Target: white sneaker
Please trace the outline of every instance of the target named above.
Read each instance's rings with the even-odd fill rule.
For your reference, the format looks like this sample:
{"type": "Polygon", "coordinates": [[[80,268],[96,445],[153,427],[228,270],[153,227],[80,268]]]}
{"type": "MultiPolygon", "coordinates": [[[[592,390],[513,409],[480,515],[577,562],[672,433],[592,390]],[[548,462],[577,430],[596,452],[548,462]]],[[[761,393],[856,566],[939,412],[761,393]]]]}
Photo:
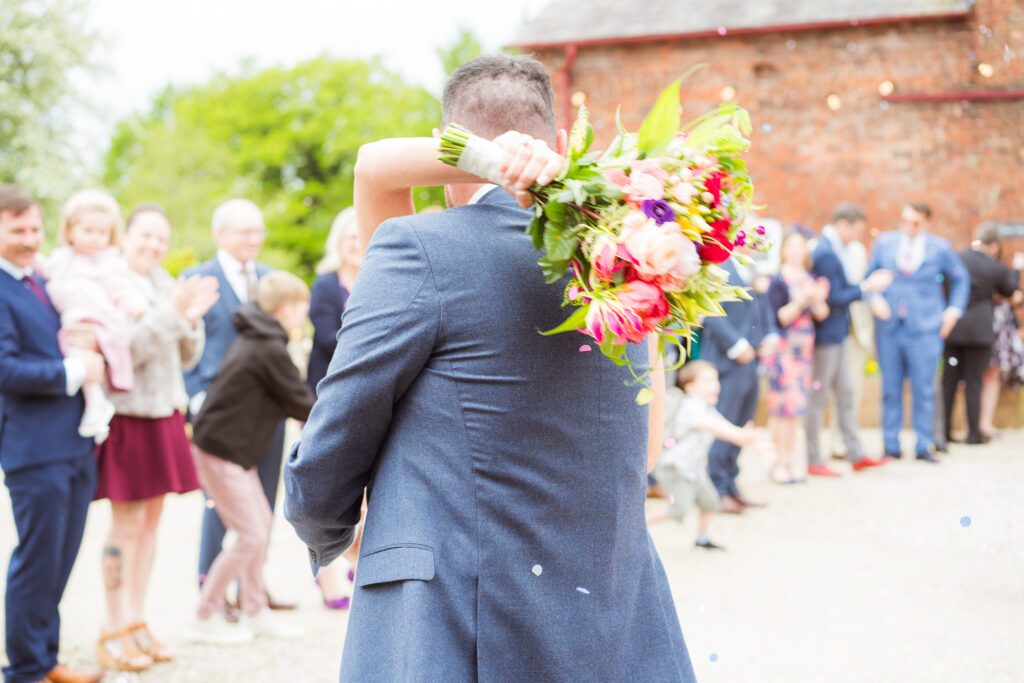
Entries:
{"type": "Polygon", "coordinates": [[[219,610],[206,619],[194,619],[190,625],[186,627],[184,635],[186,639],[195,642],[200,642],[227,645],[243,644],[251,641],[254,636],[252,631],[240,623],[235,624],[228,622],[223,614],[219,610]]]}
{"type": "Polygon", "coordinates": [[[302,637],[305,632],[302,627],[283,620],[268,609],[264,609],[253,616],[246,616],[245,625],[254,635],[272,638],[293,639],[302,637]]]}

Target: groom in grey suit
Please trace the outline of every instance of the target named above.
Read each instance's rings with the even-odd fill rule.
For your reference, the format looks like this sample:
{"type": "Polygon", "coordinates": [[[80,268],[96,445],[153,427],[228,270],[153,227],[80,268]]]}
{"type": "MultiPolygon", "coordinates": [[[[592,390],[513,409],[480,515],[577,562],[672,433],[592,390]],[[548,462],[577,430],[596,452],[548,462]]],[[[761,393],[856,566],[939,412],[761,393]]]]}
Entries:
{"type": "MultiPolygon", "coordinates": [[[[598,353],[581,353],[579,334],[539,335],[563,321],[562,287],[545,284],[525,226],[531,218],[505,189],[483,186],[472,200],[443,212],[390,219],[377,228],[348,303],[335,355],[299,444],[287,460],[285,515],[309,547],[314,571],[337,557],[353,540],[365,487],[368,506],[341,671],[343,681],[599,680],[688,681],[694,677],[663,567],[647,532],[644,514],[648,409],[633,402],[638,388],[624,384],[631,374],[598,353]]],[[[442,104],[444,123],[457,121],[488,138],[514,128],[554,145],[556,135],[550,82],[541,64],[523,55],[473,59],[451,75],[442,104]]],[[[632,347],[632,360],[646,364],[646,347],[632,347]]]]}

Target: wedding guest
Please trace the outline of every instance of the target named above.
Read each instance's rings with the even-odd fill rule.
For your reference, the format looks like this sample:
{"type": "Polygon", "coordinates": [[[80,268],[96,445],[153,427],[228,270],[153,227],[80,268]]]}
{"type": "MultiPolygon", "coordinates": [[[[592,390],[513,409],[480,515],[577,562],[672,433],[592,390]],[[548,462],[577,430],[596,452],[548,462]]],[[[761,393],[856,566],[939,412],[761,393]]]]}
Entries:
{"type": "Polygon", "coordinates": [[[316,398],[292,362],[287,347],[289,336],[302,328],[309,308],[309,289],[298,277],[278,270],[259,279],[255,302],[244,303],[231,318],[240,334],[226,354],[195,422],[193,455],[199,476],[225,524],[239,535],[235,542],[216,558],[203,585],[196,617],[185,633],[189,639],[230,645],[245,642],[256,636],[298,638],[304,630],[271,614],[261,575],[274,516],[255,469],[282,418],[305,420],[316,398]],[[229,624],[221,609],[225,590],[234,579],[240,578],[239,597],[245,623],[229,624]]]}
{"type": "MultiPolygon", "coordinates": [[[[828,315],[815,323],[812,372],[812,387],[804,420],[808,473],[820,476],[839,476],[837,472],[823,462],[820,447],[820,434],[823,416],[831,393],[835,398],[835,417],[842,435],[845,457],[852,463],[854,472],[882,464],[879,460],[865,456],[858,433],[857,396],[852,377],[848,338],[851,324],[849,306],[862,300],[865,294],[883,291],[892,280],[892,273],[881,268],[860,284],[852,284],[849,245],[863,238],[866,219],[860,208],[851,204],[841,204],[836,207],[830,224],[824,227],[814,252],[811,271],[815,277],[823,278],[829,283],[827,301],[828,315]]],[[[852,365],[862,375],[863,361],[858,361],[852,365]]]]}
{"type": "Polygon", "coordinates": [[[961,316],[967,304],[969,289],[969,275],[948,241],[930,233],[931,210],[926,204],[912,203],[902,207],[900,230],[880,234],[872,248],[868,271],[890,270],[894,275],[893,283],[882,293],[873,295],[871,305],[876,321],[876,341],[883,386],[883,437],[886,458],[901,458],[899,434],[903,421],[903,381],[909,377],[913,398],[913,424],[916,435],[915,453],[918,460],[930,463],[940,462],[932,454],[936,367],[942,351],[943,342],[961,316]],[[943,283],[949,281],[948,300],[943,291],[943,283]]]}
{"type": "MultiPolygon", "coordinates": [[[[285,472],[285,515],[309,547],[313,571],[348,547],[357,529],[364,489],[370,487],[364,539],[342,661],[341,680],[429,680],[693,680],[693,673],[661,563],[647,533],[643,510],[646,471],[660,451],[648,434],[660,432],[658,409],[638,406],[627,368],[612,367],[601,354],[580,353],[580,337],[537,335],[564,319],[562,288],[548,286],[536,265],[537,253],[524,230],[530,219],[528,185],[550,183],[566,161],[549,147],[565,150],[565,132],[556,132],[552,87],[544,66],[524,55],[498,55],[474,59],[455,70],[443,90],[442,127],[455,120],[501,147],[502,189],[439,161],[436,138],[382,140],[362,146],[354,175],[359,228],[370,246],[348,304],[336,353],[300,442],[289,456],[285,472]],[[412,187],[444,185],[451,210],[413,216],[412,187]]],[[[629,359],[645,365],[653,361],[646,348],[629,345],[629,359]]]]}
{"type": "Polygon", "coordinates": [[[673,401],[671,428],[667,431],[672,443],[662,454],[655,472],[658,480],[667,490],[669,503],[664,509],[648,515],[647,522],[651,524],[671,518],[679,522],[683,521],[687,512],[696,504],[700,511],[699,532],[694,546],[705,549],[724,549],[710,540],[708,529],[711,520],[720,507],[718,494],[708,474],[707,453],[715,437],[740,446],[753,445],[764,440],[763,432],[749,424],[742,427],[730,423],[722,417],[715,408],[720,392],[718,374],[713,365],[705,361],[695,360],[686,363],[678,372],[677,387],[671,387],[668,392],[680,392],[684,395],[673,401]]]}
{"type": "Polygon", "coordinates": [[[994,418],[1002,387],[1017,391],[1024,385],[1024,341],[1021,337],[1016,311],[1024,304],[1024,292],[1017,290],[1009,300],[1001,300],[994,305],[993,316],[993,324],[995,339],[992,350],[992,358],[983,376],[980,405],[979,429],[983,436],[991,438],[997,435],[998,431],[994,425],[994,418]]]}
{"type": "Polygon", "coordinates": [[[102,551],[107,613],[96,649],[98,662],[106,669],[139,671],[172,658],[170,649],[154,637],[145,618],[145,600],[155,553],[156,533],[166,493],[185,493],[199,488],[186,431],[183,413],[187,400],[181,372],[197,362],[204,340],[202,317],[218,298],[216,278],[197,276],[177,281],[159,266],[166,255],[171,227],[160,206],[143,204],[132,213],[125,228],[124,255],[133,275],[132,285],[145,299],[146,312],[133,326],[128,341],[135,370],[132,391],[110,394],[116,410],[107,440],[97,449],[98,480],[95,498],[111,500],[111,527],[102,551]]]}
{"type": "Polygon", "coordinates": [[[310,309],[310,319],[314,328],[313,343],[309,358],[307,380],[312,389],[324,377],[336,346],[343,312],[362,260],[362,250],[353,206],[340,212],[334,220],[326,244],[326,255],[316,268],[318,275],[312,285],[310,309]]]}
{"type": "MultiPolygon", "coordinates": [[[[713,364],[719,375],[722,390],[717,409],[728,422],[743,426],[753,419],[758,401],[758,354],[767,358],[778,339],[774,316],[762,290],[755,288],[751,293],[753,299],[728,302],[723,303],[724,316],[708,317],[704,322],[701,338],[701,358],[713,364]]],[[[745,508],[759,506],[745,497],[737,487],[739,446],[719,439],[714,442],[708,454],[710,476],[719,494],[723,512],[739,515],[745,508]]],[[[755,274],[751,268],[732,258],[720,265],[729,274],[729,283],[749,286],[754,282],[755,274]]],[[[736,247],[738,253],[749,253],[749,247],[736,247]]]]}
{"type": "MultiPolygon", "coordinates": [[[[198,414],[211,382],[216,375],[227,350],[238,336],[232,321],[233,314],[243,303],[255,301],[257,281],[270,272],[273,268],[256,260],[265,240],[265,229],[262,211],[249,199],[229,199],[215,209],[212,218],[213,237],[218,248],[214,257],[182,272],[186,278],[194,275],[213,276],[218,280],[220,297],[203,317],[206,341],[200,361],[183,375],[189,398],[189,412],[193,417],[198,414]]],[[[273,511],[276,503],[284,444],[284,420],[279,420],[275,433],[257,467],[265,496],[273,511]]],[[[208,505],[203,515],[199,557],[199,578],[202,583],[222,545],[225,527],[215,508],[208,505]]],[[[270,600],[271,609],[293,609],[294,605],[270,600]]]]}
{"type": "MultiPolygon", "coordinates": [[[[106,394],[105,383],[113,390],[128,391],[132,386],[132,363],[126,340],[130,333],[131,324],[145,312],[145,305],[134,286],[132,275],[119,248],[121,225],[120,208],[112,196],[98,190],[85,190],[72,195],[63,209],[60,230],[62,246],[54,250],[45,263],[48,278],[47,289],[64,327],[83,321],[93,326],[108,367],[107,382],[86,382],[82,389],[86,407],[79,429],[82,436],[94,437],[98,443],[106,439],[115,408],[106,394]]],[[[69,355],[78,352],[73,346],[65,344],[69,355]]]]}
{"type": "MultiPolygon", "coordinates": [[[[343,311],[363,257],[353,206],[340,212],[333,222],[326,244],[326,255],[317,267],[318,276],[311,287],[310,319],[314,327],[313,344],[308,363],[307,382],[313,390],[324,376],[335,350],[343,311]]],[[[342,563],[336,562],[320,569],[315,580],[320,587],[324,604],[328,609],[348,609],[351,598],[344,594],[342,563]]],[[[359,554],[349,552],[344,556],[353,567],[359,554]]],[[[350,567],[347,574],[350,581],[354,578],[354,571],[350,567]]]]}
{"type": "MultiPolygon", "coordinates": [[[[828,317],[829,307],[826,301],[829,294],[829,281],[824,278],[815,279],[809,272],[810,259],[806,238],[802,232],[794,230],[783,237],[780,247],[781,264],[778,274],[772,277],[767,294],[779,332],[779,340],[773,352],[767,359],[769,386],[767,400],[771,420],[770,429],[777,453],[771,476],[777,483],[791,483],[804,479],[803,475],[797,475],[793,464],[799,423],[806,410],[808,395],[811,391],[816,324],[828,317]]],[[[808,465],[808,473],[822,475],[828,467],[808,465]]]]}
{"type": "Polygon", "coordinates": [[[60,632],[59,605],[82,539],[88,507],[95,489],[96,473],[92,439],[80,436],[78,429],[85,405],[80,390],[85,381],[101,382],[106,371],[90,325],[78,325],[62,331],[81,350],[73,356],[63,357],[58,340],[61,321],[32,265],[44,240],[42,213],[36,201],[15,185],[0,185],[0,424],[4,425],[0,447],[0,460],[11,503],[18,542],[11,555],[6,580],[4,631],[8,664],[2,669],[6,683],[94,683],[103,678],[103,672],[74,671],[58,663],[60,632]]]}
{"type": "Polygon", "coordinates": [[[987,442],[991,438],[982,433],[980,426],[980,406],[983,375],[989,364],[995,339],[993,306],[993,294],[1010,297],[1019,289],[1021,270],[1024,265],[1024,254],[1016,253],[1013,259],[1013,271],[1000,262],[1001,246],[998,225],[987,221],[977,228],[970,248],[958,254],[970,278],[970,291],[967,305],[962,317],[947,336],[943,357],[943,395],[945,439],[950,442],[950,422],[954,400],[958,384],[963,381],[967,420],[966,444],[979,444],[987,442]]]}

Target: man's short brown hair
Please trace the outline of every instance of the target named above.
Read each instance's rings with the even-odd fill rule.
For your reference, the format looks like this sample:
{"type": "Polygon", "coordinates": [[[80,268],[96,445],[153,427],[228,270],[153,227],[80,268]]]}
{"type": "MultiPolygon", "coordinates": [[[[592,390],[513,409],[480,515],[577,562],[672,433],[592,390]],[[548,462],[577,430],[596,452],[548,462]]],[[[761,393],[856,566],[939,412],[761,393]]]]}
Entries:
{"type": "Polygon", "coordinates": [[[847,202],[844,202],[837,205],[834,210],[831,221],[833,225],[841,221],[845,221],[851,224],[866,220],[866,216],[860,207],[855,204],[847,202]]]}
{"type": "Polygon", "coordinates": [[[16,216],[19,216],[33,206],[38,206],[38,202],[18,186],[10,184],[0,185],[0,213],[9,212],[16,216]]]}
{"type": "Polygon", "coordinates": [[[910,202],[905,205],[916,212],[924,216],[925,218],[930,220],[932,215],[932,209],[928,204],[921,202],[910,202]]]}
{"type": "Polygon", "coordinates": [[[468,61],[455,70],[446,82],[442,98],[442,127],[457,122],[480,137],[491,139],[509,130],[515,130],[543,140],[554,148],[557,129],[554,111],[554,96],[549,76],[542,63],[526,55],[487,55],[468,61]]]}
{"type": "Polygon", "coordinates": [[[256,299],[259,308],[270,315],[277,313],[284,306],[297,302],[308,302],[310,298],[310,291],[306,283],[296,276],[285,271],[274,271],[259,279],[257,286],[256,299]]]}

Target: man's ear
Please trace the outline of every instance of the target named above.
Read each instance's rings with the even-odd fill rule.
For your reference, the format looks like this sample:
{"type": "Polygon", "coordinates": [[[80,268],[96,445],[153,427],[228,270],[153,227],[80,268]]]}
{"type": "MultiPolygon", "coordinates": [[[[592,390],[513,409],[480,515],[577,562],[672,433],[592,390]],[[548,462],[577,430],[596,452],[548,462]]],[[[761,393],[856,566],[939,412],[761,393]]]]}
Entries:
{"type": "Polygon", "coordinates": [[[556,134],[556,150],[559,155],[565,156],[567,151],[567,142],[568,134],[565,129],[559,129],[556,134]]]}

